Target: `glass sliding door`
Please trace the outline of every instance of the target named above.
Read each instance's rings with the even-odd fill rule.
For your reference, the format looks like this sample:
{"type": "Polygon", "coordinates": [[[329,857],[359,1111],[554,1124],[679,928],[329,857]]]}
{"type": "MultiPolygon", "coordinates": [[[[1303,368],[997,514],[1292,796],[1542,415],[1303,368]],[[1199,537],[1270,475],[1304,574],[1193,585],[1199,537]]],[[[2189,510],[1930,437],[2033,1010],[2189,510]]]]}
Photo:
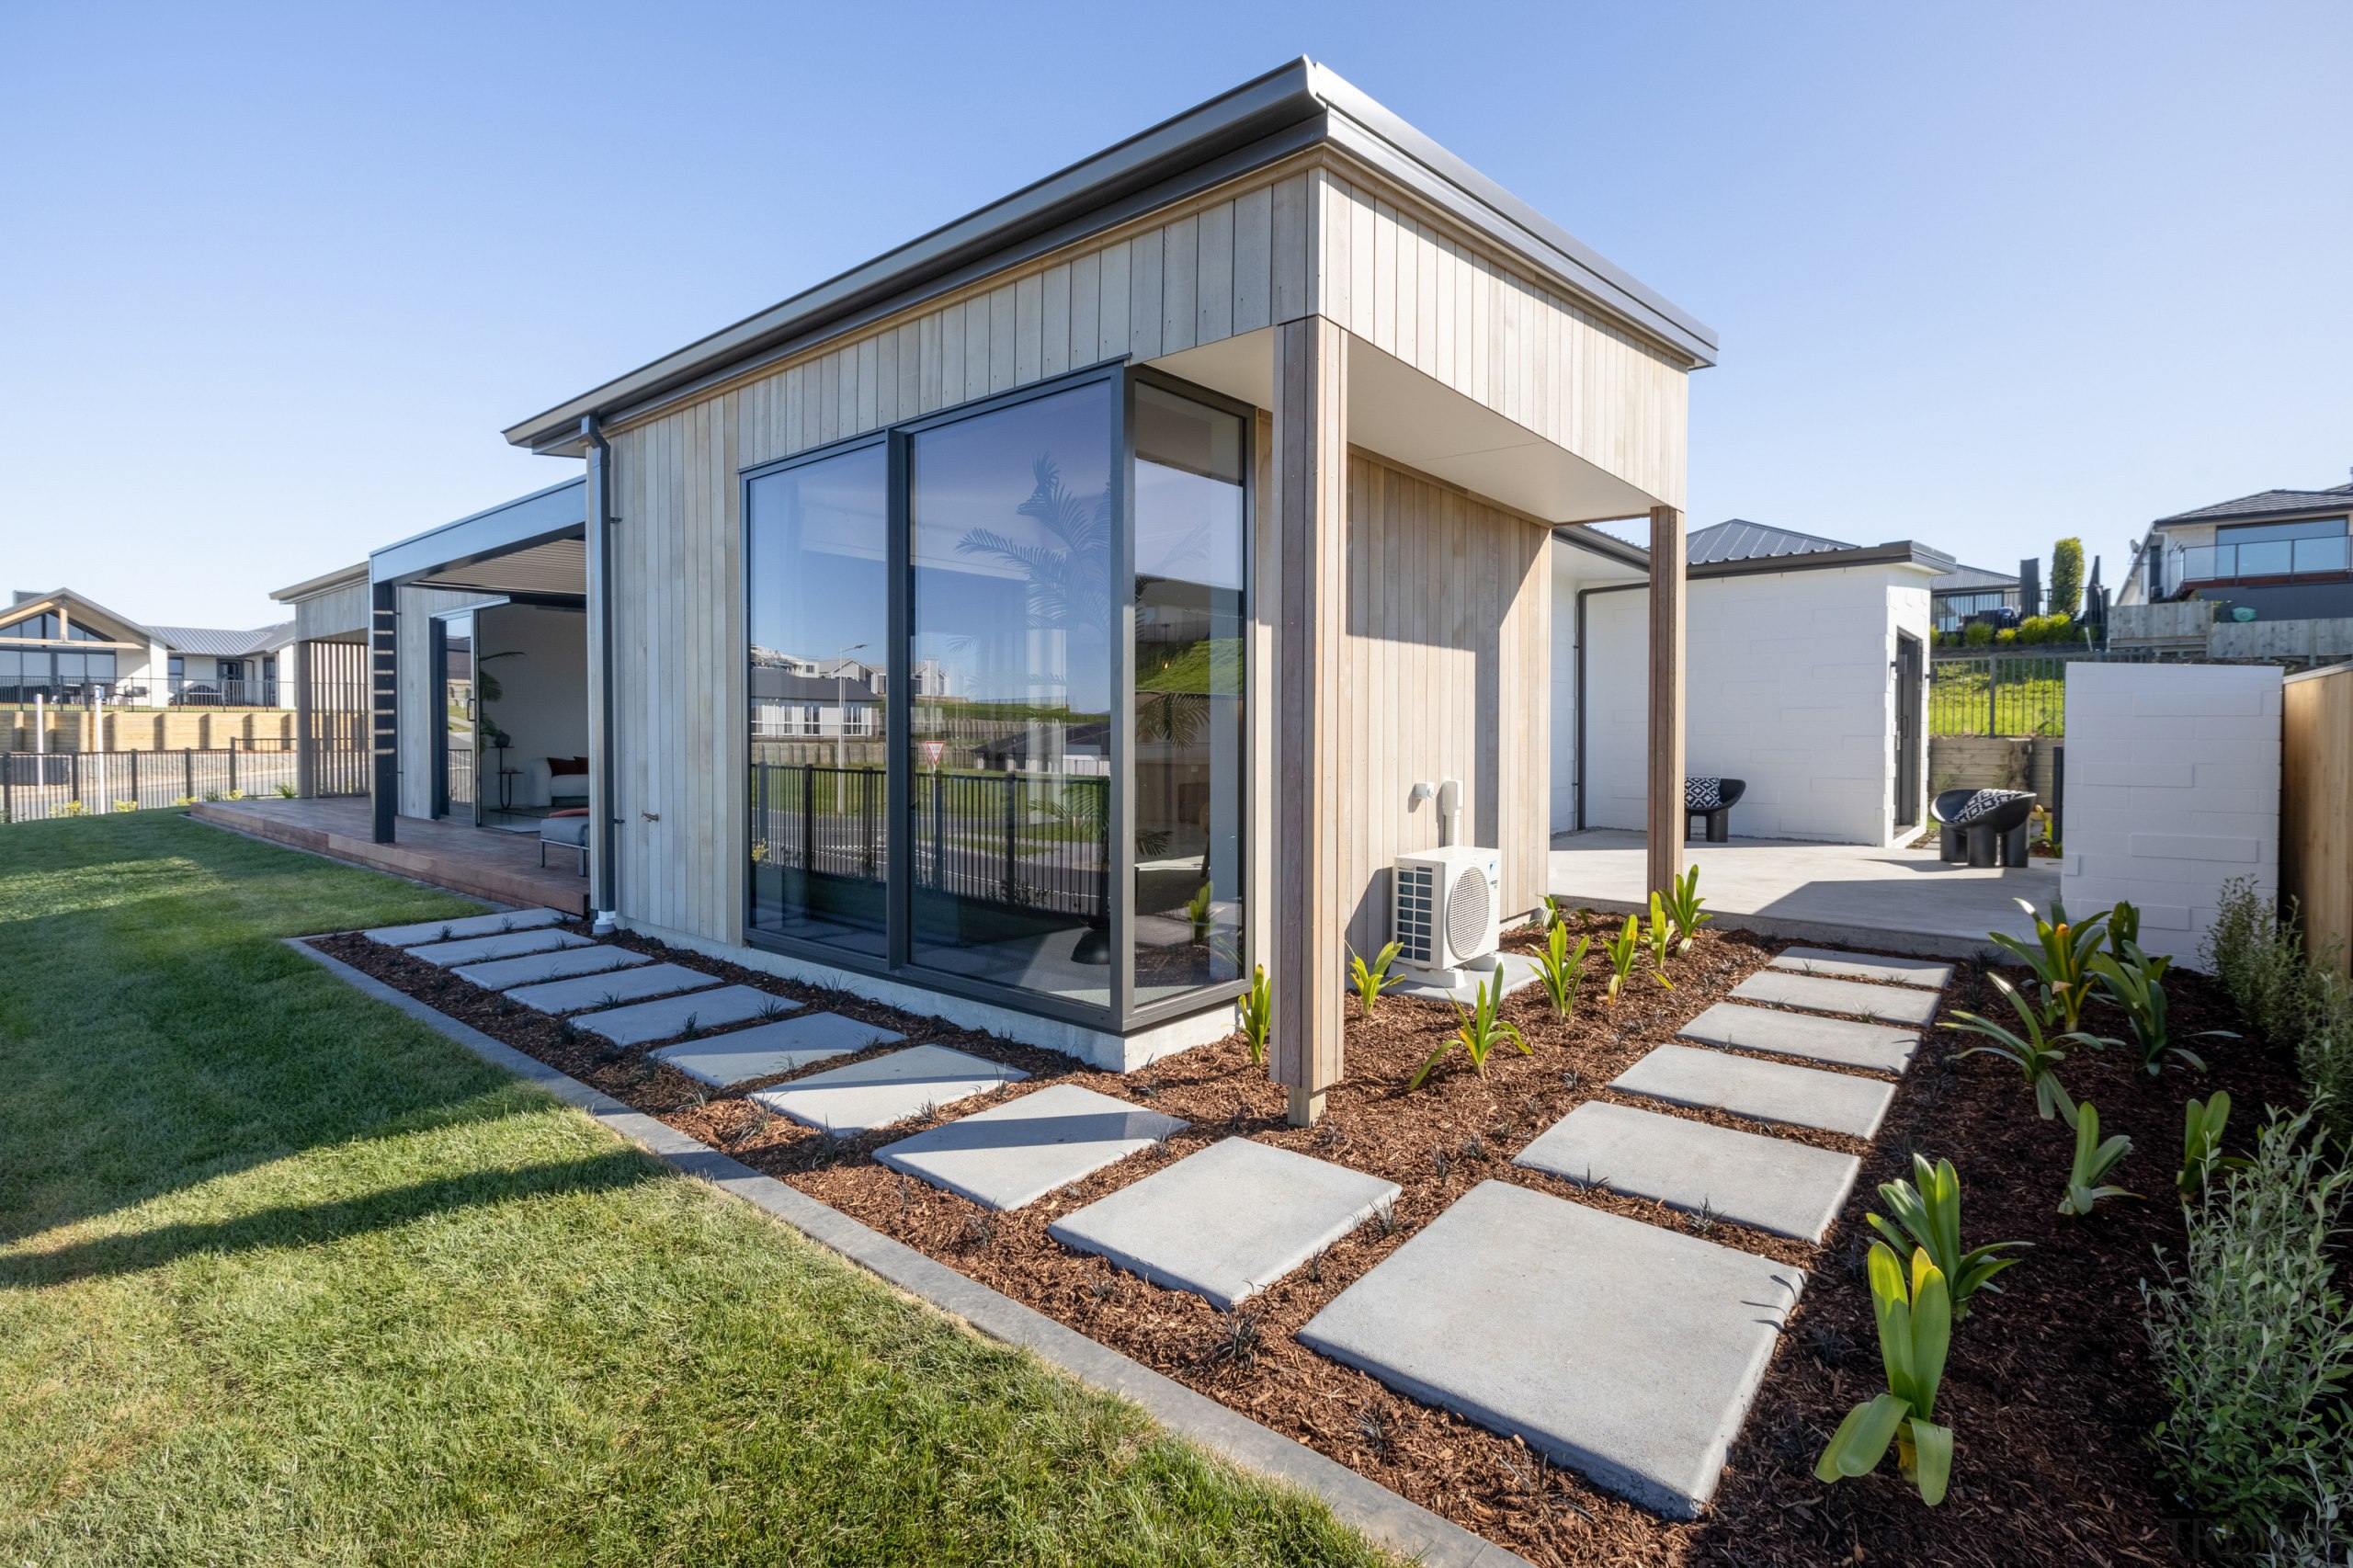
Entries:
{"type": "Polygon", "coordinates": [[[1246,517],[1245,421],[1239,416],[1140,381],[1132,393],[1134,616],[1132,772],[1134,1002],[1141,1006],[1243,975],[1244,660],[1246,517]]]}
{"type": "Polygon", "coordinates": [[[890,670],[886,447],[880,441],[757,477],[747,485],[748,675],[751,835],[751,928],[887,960],[888,778],[884,713],[890,670]]]}
{"type": "Polygon", "coordinates": [[[1111,1003],[1112,607],[1117,513],[1113,470],[1117,382],[1101,381],[918,431],[907,438],[910,564],[911,961],[958,975],[1106,1007],[1111,1003]]]}
{"type": "MultiPolygon", "coordinates": [[[[434,815],[476,821],[477,776],[476,706],[472,615],[467,612],[436,619],[435,660],[440,703],[438,739],[439,764],[434,815]]],[[[230,693],[243,685],[241,673],[234,687],[225,673],[221,681],[221,701],[234,701],[230,693]]],[[[243,668],[235,661],[222,661],[222,669],[243,668]]]]}

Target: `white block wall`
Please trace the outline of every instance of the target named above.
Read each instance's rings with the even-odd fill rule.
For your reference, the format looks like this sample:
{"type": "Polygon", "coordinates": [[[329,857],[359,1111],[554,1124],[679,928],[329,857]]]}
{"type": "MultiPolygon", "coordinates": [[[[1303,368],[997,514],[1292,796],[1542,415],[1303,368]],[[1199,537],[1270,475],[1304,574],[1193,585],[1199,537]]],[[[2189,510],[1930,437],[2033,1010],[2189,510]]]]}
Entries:
{"type": "Polygon", "coordinates": [[[2250,875],[2267,894],[2278,888],[2282,671],[2269,666],[2076,663],[2067,668],[2062,893],[2071,914],[2089,914],[2128,899],[2141,909],[2143,949],[2194,965],[2224,881],[2250,875]]]}
{"type": "MultiPolygon", "coordinates": [[[[1686,765],[1690,774],[1744,778],[1748,789],[1731,814],[1733,835],[1877,845],[1894,841],[1895,720],[1893,670],[1899,631],[1927,641],[1929,622],[1928,573],[1912,567],[1870,566],[1697,579],[1687,584],[1686,765]]],[[[1645,825],[1647,593],[1640,587],[1595,595],[1587,600],[1586,826],[1641,829],[1645,825]]],[[[1556,583],[1554,830],[1573,826],[1574,669],[1563,649],[1572,637],[1574,597],[1556,583]]],[[[1915,821],[1925,823],[1926,756],[1915,821]]]]}

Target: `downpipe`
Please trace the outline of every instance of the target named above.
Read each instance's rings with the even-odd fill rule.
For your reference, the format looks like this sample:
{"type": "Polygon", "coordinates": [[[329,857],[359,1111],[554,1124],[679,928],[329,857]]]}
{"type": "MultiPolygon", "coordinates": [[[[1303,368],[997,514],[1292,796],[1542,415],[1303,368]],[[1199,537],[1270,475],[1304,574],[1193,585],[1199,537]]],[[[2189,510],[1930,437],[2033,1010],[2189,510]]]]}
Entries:
{"type": "Polygon", "coordinates": [[[610,530],[614,524],[611,505],[611,449],[601,432],[598,416],[592,413],[583,417],[580,429],[590,452],[585,512],[588,566],[596,597],[598,622],[597,733],[597,801],[602,819],[593,838],[596,866],[594,934],[607,937],[618,930],[615,840],[620,823],[615,808],[614,595],[612,582],[610,530]]]}

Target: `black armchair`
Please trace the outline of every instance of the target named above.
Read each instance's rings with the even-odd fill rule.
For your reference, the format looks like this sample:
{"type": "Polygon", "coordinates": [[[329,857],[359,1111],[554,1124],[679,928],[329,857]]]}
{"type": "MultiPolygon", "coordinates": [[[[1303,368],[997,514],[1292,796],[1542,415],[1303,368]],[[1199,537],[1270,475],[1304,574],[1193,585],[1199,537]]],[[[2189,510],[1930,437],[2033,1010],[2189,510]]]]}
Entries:
{"type": "Polygon", "coordinates": [[[2033,792],[1965,788],[1941,791],[1931,803],[1931,815],[1940,825],[1940,858],[1947,862],[1965,861],[1972,867],[2024,868],[2029,862],[2028,826],[2038,797],[2033,792]]]}
{"type": "Polygon", "coordinates": [[[1745,781],[1738,778],[1702,777],[1687,777],[1685,787],[1688,842],[1691,819],[1704,819],[1706,842],[1725,843],[1729,837],[1729,810],[1745,794],[1745,781]]]}

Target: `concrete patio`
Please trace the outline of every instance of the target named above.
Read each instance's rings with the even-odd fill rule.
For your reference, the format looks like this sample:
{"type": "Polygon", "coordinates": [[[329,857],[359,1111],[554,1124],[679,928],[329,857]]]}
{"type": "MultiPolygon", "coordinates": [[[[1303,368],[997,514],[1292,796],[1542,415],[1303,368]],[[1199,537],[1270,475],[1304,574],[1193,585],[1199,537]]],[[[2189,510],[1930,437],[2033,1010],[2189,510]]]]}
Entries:
{"type": "MultiPolygon", "coordinates": [[[[1688,844],[1686,863],[1699,868],[1699,890],[1718,926],[1875,950],[1948,958],[1999,956],[1984,937],[2001,930],[2032,940],[2033,924],[2013,901],[2022,897],[2041,909],[2060,892],[2059,861],[2047,860],[2018,869],[1976,869],[1940,861],[1935,848],[1892,848],[1735,837],[1726,844],[1688,844]]],[[[1644,909],[1645,835],[1627,830],[1596,829],[1552,837],[1549,890],[1568,904],[1595,910],[1639,912],[1644,909]]]]}

